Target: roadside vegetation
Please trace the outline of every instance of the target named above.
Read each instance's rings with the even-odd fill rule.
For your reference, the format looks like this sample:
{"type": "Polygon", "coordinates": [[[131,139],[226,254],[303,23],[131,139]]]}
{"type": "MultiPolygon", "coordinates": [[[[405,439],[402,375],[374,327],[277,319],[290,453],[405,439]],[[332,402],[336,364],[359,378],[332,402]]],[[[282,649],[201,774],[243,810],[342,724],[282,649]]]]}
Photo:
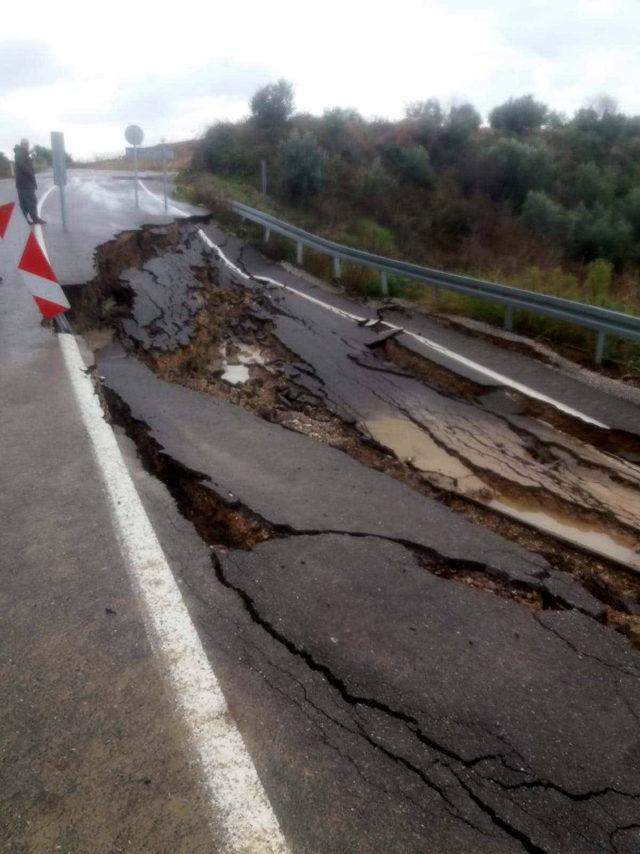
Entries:
{"type": "MultiPolygon", "coordinates": [[[[486,125],[472,104],[456,104],[446,109],[435,99],[409,104],[401,121],[366,120],[353,110],[332,109],[319,116],[295,112],[293,89],[285,80],[261,88],[250,101],[250,115],[243,121],[215,123],[204,135],[180,181],[185,196],[215,208],[229,196],[263,208],[327,237],[382,254],[629,312],[640,313],[640,117],[621,115],[612,99],[601,95],[570,118],[555,113],[529,95],[508,101],[491,111],[486,125]],[[260,161],[267,163],[268,182],[266,198],[260,192],[260,161]]],[[[466,314],[490,322],[499,322],[503,311],[491,304],[392,280],[392,290],[424,304],[432,310],[466,314]]],[[[591,349],[591,335],[556,322],[518,314],[517,330],[584,349],[591,349]]],[[[363,293],[375,292],[378,284],[370,272],[346,269],[347,285],[363,293]]],[[[640,366],[640,348],[630,344],[610,342],[607,356],[640,366]]],[[[308,253],[306,264],[330,278],[329,262],[308,253]]],[[[292,251],[283,241],[274,240],[269,251],[286,255],[292,251]]]]}

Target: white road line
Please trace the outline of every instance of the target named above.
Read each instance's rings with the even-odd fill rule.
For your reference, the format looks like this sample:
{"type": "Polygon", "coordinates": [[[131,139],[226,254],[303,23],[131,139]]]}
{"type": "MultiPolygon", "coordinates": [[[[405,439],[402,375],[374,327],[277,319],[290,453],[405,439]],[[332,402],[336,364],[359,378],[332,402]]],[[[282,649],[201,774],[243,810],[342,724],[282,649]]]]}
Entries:
{"type": "Polygon", "coordinates": [[[41,216],[42,211],[45,203],[50,194],[56,189],[56,185],[52,184],[50,188],[49,187],[38,201],[37,208],[38,215],[41,216]]]}
{"type": "MultiPolygon", "coordinates": [[[[519,392],[527,396],[549,404],[555,408],[571,416],[598,427],[609,430],[608,426],[569,406],[491,369],[479,364],[424,337],[405,328],[384,321],[385,326],[393,330],[400,330],[406,335],[438,353],[478,372],[502,385],[519,392]]],[[[287,290],[339,316],[358,322],[363,322],[366,318],[348,312],[271,278],[265,276],[257,275],[253,278],[287,290]]],[[[205,242],[218,253],[224,262],[237,273],[247,279],[251,278],[229,260],[222,251],[200,228],[199,233],[205,242]]]]}
{"type": "Polygon", "coordinates": [[[60,334],[58,338],[83,421],[91,442],[103,482],[109,498],[121,549],[144,606],[146,624],[155,649],[163,657],[183,720],[200,761],[212,808],[211,821],[213,828],[224,828],[226,840],[217,850],[228,852],[274,852],[285,854],[287,847],[276,819],[239,732],[231,719],[222,691],[209,663],[166,558],[134,485],[111,428],[106,421],[76,341],[72,335],[60,334]]]}
{"type": "MultiPolygon", "coordinates": [[[[138,183],[147,194],[162,206],[164,212],[164,199],[160,197],[154,193],[145,185],[141,179],[139,179],[138,183]]],[[[177,207],[176,205],[168,201],[167,207],[183,217],[188,217],[189,213],[186,212],[177,207]]]]}
{"type": "MultiPolygon", "coordinates": [[[[417,333],[384,321],[385,325],[392,330],[399,330],[429,349],[479,373],[501,385],[547,404],[568,415],[603,429],[610,429],[609,426],[573,408],[530,387],[463,356],[417,333]]],[[[246,279],[253,278],[286,290],[339,316],[361,323],[365,318],[351,313],[318,299],[304,292],[266,276],[257,275],[250,277],[226,257],[220,248],[206,234],[202,229],[198,229],[199,236],[220,255],[225,264],[246,279]]],[[[162,203],[161,199],[140,182],[148,194],[162,203]]],[[[174,205],[169,206],[182,216],[188,216],[174,205]]]]}
{"type": "MultiPolygon", "coordinates": [[[[99,471],[109,500],[120,547],[133,583],[142,601],[147,629],[155,650],[163,659],[185,727],[199,761],[209,800],[211,828],[214,833],[225,835],[215,850],[232,854],[287,854],[288,848],[241,735],[231,718],[223,693],[208,660],[165,555],[138,494],[111,428],[107,423],[75,338],[68,334],[60,334],[58,339],[83,422],[89,436],[99,471]]],[[[40,199],[40,209],[53,187],[40,199]]]]}
{"type": "MultiPolygon", "coordinates": [[[[48,254],[42,231],[42,228],[40,224],[33,226],[33,231],[37,241],[47,260],[50,260],[48,254]]],[[[41,197],[38,201],[37,208],[38,217],[41,217],[42,211],[45,203],[50,194],[55,190],[57,185],[53,184],[41,197]]]]}

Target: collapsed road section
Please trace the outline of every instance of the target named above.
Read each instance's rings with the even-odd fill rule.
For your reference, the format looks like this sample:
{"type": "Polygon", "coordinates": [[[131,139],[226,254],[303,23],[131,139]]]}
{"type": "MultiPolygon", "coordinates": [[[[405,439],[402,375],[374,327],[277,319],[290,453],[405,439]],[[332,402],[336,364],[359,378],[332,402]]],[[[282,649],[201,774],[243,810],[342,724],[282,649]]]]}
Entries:
{"type": "Polygon", "coordinates": [[[639,690],[637,652],[616,627],[638,642],[640,479],[637,436],[604,435],[498,387],[484,388],[427,361],[375,322],[362,325],[284,290],[232,271],[189,223],[123,235],[99,251],[99,277],[73,299],[76,323],[96,343],[99,386],[110,417],[126,429],[147,468],[160,478],[212,552],[209,574],[183,572],[195,595],[212,654],[223,646],[237,662],[226,676],[248,690],[247,714],[266,715],[275,750],[264,750],[269,794],[293,848],[302,851],[636,851],[640,842],[640,779],[637,773],[639,690]],[[222,637],[217,618],[221,602],[232,608],[233,632],[222,637]]]}

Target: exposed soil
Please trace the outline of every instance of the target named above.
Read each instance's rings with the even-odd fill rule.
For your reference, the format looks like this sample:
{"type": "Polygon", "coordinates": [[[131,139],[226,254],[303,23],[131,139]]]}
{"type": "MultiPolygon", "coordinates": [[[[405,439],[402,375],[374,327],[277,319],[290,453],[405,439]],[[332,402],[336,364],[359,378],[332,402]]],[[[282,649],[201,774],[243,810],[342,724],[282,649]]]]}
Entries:
{"type": "MultiPolygon", "coordinates": [[[[533,552],[543,555],[552,566],[569,574],[609,607],[606,622],[640,645],[640,577],[632,571],[556,540],[428,479],[408,462],[402,462],[362,432],[359,426],[339,418],[323,402],[295,379],[313,368],[303,364],[277,340],[262,297],[230,281],[219,287],[211,269],[193,270],[202,287],[203,306],[195,319],[195,330],[188,345],[166,352],[144,349],[122,335],[120,320],[131,313],[132,293],[120,277],[128,267],[140,267],[152,256],[175,249],[184,237],[184,225],[126,233],[98,250],[98,278],[74,301],[74,320],[79,330],[108,325],[120,330],[120,339],[162,377],[200,392],[216,395],[269,421],[339,449],[365,465],[383,472],[533,552]],[[234,386],[223,378],[223,357],[233,360],[244,347],[259,352],[259,361],[248,365],[249,382],[234,386]]],[[[118,400],[107,400],[114,416],[133,436],[149,468],[163,479],[207,543],[247,549],[270,537],[283,535],[263,520],[255,517],[248,508],[225,502],[208,487],[202,476],[185,470],[150,445],[144,425],[135,425],[118,400]]],[[[466,399],[479,399],[487,390],[457,376],[402,347],[394,338],[386,341],[379,354],[432,387],[466,399]]],[[[534,610],[554,606],[537,590],[457,567],[437,566],[430,557],[424,564],[430,571],[518,602],[534,610]]],[[[635,437],[607,433],[576,422],[548,408],[526,400],[528,410],[582,440],[600,445],[606,438],[613,453],[640,458],[640,444],[635,437]]]]}

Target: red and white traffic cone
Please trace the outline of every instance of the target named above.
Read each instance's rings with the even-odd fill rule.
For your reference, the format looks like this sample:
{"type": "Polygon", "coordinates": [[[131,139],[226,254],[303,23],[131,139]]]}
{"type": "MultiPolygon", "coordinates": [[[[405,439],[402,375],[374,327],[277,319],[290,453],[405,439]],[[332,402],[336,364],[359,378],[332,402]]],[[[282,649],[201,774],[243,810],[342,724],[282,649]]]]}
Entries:
{"type": "Polygon", "coordinates": [[[33,297],[42,315],[46,318],[51,318],[68,310],[70,305],[60,286],[45,254],[25,219],[17,209],[13,202],[0,206],[0,239],[7,248],[13,263],[15,263],[27,288],[33,297]]]}

